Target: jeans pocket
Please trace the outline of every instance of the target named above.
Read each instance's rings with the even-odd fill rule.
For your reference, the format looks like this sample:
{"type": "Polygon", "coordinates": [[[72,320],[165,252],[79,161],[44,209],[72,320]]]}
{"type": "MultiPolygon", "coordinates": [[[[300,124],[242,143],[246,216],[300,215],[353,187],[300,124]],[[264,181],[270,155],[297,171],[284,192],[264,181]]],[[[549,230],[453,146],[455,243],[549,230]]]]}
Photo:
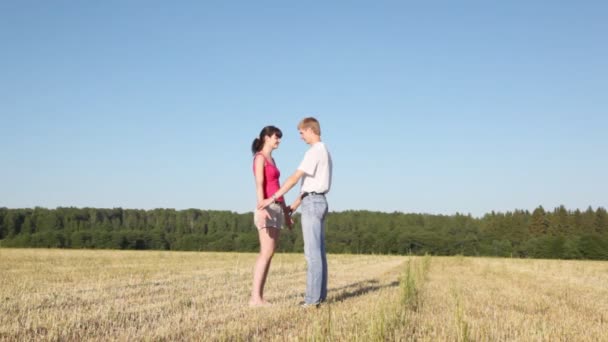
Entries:
{"type": "Polygon", "coordinates": [[[313,215],[321,219],[324,217],[327,211],[327,203],[324,198],[321,199],[313,203],[313,215]]]}

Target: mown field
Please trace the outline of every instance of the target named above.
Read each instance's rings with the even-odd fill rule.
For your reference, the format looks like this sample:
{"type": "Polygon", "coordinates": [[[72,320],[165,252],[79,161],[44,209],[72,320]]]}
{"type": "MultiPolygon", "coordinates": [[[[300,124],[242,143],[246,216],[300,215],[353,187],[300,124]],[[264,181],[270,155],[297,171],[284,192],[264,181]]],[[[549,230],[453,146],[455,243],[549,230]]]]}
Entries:
{"type": "Polygon", "coordinates": [[[0,340],[219,340],[416,341],[608,341],[608,262],[451,257],[418,257],[363,255],[329,255],[329,302],[318,309],[303,309],[298,307],[305,285],[305,259],[301,254],[277,254],[274,258],[266,288],[266,298],[274,305],[267,308],[248,308],[254,254],[188,252],[13,249],[0,249],[0,340]]]}

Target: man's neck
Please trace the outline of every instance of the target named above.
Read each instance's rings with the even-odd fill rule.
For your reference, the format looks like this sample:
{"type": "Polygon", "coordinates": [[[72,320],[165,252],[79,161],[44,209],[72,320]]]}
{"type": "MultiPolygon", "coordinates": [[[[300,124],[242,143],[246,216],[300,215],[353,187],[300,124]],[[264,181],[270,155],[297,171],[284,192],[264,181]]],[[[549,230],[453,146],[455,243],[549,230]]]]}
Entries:
{"type": "Polygon", "coordinates": [[[320,137],[316,137],[312,138],[309,144],[310,145],[312,146],[313,145],[319,142],[321,142],[321,141],[320,137]]]}

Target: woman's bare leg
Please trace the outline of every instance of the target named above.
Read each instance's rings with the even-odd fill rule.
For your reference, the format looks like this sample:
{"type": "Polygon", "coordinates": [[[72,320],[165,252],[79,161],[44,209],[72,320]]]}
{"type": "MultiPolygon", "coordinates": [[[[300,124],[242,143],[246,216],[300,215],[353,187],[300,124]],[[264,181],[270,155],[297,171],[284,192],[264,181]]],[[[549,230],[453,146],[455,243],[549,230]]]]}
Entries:
{"type": "Polygon", "coordinates": [[[272,227],[268,227],[258,230],[260,243],[260,252],[258,256],[254,267],[253,282],[251,298],[249,302],[250,306],[263,306],[268,304],[263,297],[263,292],[271,261],[278,244],[280,230],[272,227]]]}

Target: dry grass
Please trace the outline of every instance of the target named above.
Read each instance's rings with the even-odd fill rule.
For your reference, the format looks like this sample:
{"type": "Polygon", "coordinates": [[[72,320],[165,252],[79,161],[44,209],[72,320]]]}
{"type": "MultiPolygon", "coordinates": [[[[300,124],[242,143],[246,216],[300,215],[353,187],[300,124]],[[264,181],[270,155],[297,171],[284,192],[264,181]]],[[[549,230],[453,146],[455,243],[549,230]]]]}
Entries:
{"type": "Polygon", "coordinates": [[[274,258],[266,288],[266,298],[275,304],[272,308],[250,309],[248,305],[255,254],[176,252],[162,252],[0,249],[0,339],[99,340],[257,340],[310,339],[323,336],[334,328],[336,334],[356,336],[357,331],[341,331],[339,325],[352,327],[359,317],[368,314],[371,299],[398,287],[399,266],[405,258],[386,256],[353,256],[331,255],[329,259],[330,278],[329,305],[317,310],[303,310],[298,307],[305,285],[305,261],[302,254],[278,254],[274,258]]]}
{"type": "Polygon", "coordinates": [[[329,303],[318,309],[301,309],[297,305],[302,299],[305,283],[305,260],[300,254],[278,254],[273,261],[266,289],[266,298],[275,304],[269,308],[250,309],[247,305],[255,254],[217,253],[0,249],[0,340],[255,340],[264,341],[305,340],[362,341],[379,340],[480,341],[511,340],[528,341],[587,340],[591,341],[608,340],[608,262],[525,260],[453,257],[449,258],[329,255],[329,303]]]}
{"type": "Polygon", "coordinates": [[[433,258],[433,265],[421,299],[423,307],[411,317],[410,324],[402,332],[402,336],[408,336],[407,340],[435,341],[440,340],[477,341],[608,341],[608,262],[544,260],[523,260],[511,259],[450,257],[446,258],[433,258]]]}

